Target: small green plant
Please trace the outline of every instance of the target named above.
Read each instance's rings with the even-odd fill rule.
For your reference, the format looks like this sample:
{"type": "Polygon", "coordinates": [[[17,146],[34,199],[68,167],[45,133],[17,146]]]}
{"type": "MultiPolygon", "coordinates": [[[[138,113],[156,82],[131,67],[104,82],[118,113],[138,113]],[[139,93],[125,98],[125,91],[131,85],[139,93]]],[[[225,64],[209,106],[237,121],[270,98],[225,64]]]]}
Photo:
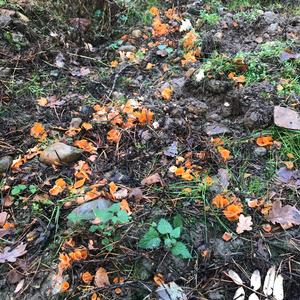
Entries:
{"type": "Polygon", "coordinates": [[[161,218],[158,224],[152,223],[149,229],[141,239],[139,242],[139,247],[146,249],[154,249],[159,247],[163,241],[164,247],[168,250],[170,250],[173,255],[186,259],[190,258],[192,257],[189,251],[184,243],[179,241],[178,240],[181,234],[182,224],[181,220],[177,219],[178,220],[174,219],[173,223],[174,227],[165,219],[161,218]]]}
{"type": "Polygon", "coordinates": [[[210,25],[214,25],[218,23],[220,19],[220,16],[216,13],[209,13],[204,10],[201,10],[200,13],[200,17],[203,22],[208,24],[210,25]]]}
{"type": "MultiPolygon", "coordinates": [[[[113,248],[112,243],[118,240],[118,238],[116,235],[116,225],[120,225],[129,222],[130,218],[126,211],[122,210],[119,203],[115,203],[106,209],[93,209],[93,213],[96,219],[98,219],[100,223],[96,225],[91,225],[89,229],[90,233],[91,232],[101,231],[102,238],[101,242],[105,249],[111,252],[113,248]]],[[[75,213],[69,214],[68,219],[74,223],[78,223],[79,222],[88,219],[83,215],[79,215],[75,213]]]]}
{"type": "Polygon", "coordinates": [[[11,191],[11,195],[14,196],[16,196],[22,194],[25,190],[29,191],[29,193],[33,195],[34,194],[38,191],[38,190],[37,186],[33,185],[29,185],[29,186],[23,184],[19,184],[19,185],[14,186],[11,191]]]}

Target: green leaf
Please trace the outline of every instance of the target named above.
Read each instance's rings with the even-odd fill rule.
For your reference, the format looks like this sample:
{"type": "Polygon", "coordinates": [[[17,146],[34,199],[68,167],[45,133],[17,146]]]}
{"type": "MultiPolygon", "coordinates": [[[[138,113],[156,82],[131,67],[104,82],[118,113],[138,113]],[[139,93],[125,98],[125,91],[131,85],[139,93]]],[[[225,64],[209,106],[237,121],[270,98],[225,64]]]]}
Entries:
{"type": "Polygon", "coordinates": [[[153,249],[159,247],[160,243],[161,243],[161,239],[159,238],[159,234],[155,228],[151,227],[150,227],[148,231],[142,238],[139,242],[138,244],[139,246],[140,247],[144,249],[153,249]]]}
{"type": "Polygon", "coordinates": [[[120,211],[120,203],[116,203],[112,205],[107,209],[109,212],[113,212],[118,213],[116,212],[120,211]]]}
{"type": "Polygon", "coordinates": [[[164,240],[164,244],[166,248],[171,248],[172,246],[172,240],[168,238],[164,240]]]}
{"type": "Polygon", "coordinates": [[[176,239],[180,237],[181,232],[181,228],[180,227],[176,227],[176,228],[172,230],[170,234],[171,236],[172,237],[176,239]]]}
{"type": "Polygon", "coordinates": [[[181,257],[185,259],[192,258],[192,257],[188,249],[185,244],[181,242],[177,242],[171,250],[171,253],[176,256],[181,257]]]}
{"type": "Polygon", "coordinates": [[[127,223],[129,221],[129,217],[126,211],[122,210],[120,210],[117,214],[118,219],[120,223],[127,223]]]}
{"type": "Polygon", "coordinates": [[[176,215],[175,217],[174,215],[173,222],[173,226],[176,227],[183,227],[183,223],[182,218],[180,215],[176,215]]]}
{"type": "Polygon", "coordinates": [[[161,218],[163,219],[160,219],[159,224],[158,222],[157,228],[159,232],[159,233],[163,234],[167,234],[172,232],[173,229],[171,224],[165,219],[161,218]]]}
{"type": "Polygon", "coordinates": [[[17,195],[24,191],[27,187],[26,185],[20,184],[21,185],[14,186],[11,191],[11,195],[17,195]]]}
{"type": "Polygon", "coordinates": [[[78,223],[78,222],[82,221],[82,218],[77,214],[73,212],[71,212],[67,217],[68,220],[74,223],[78,223]]]}
{"type": "Polygon", "coordinates": [[[113,217],[113,213],[111,212],[107,209],[95,209],[94,212],[95,216],[100,219],[101,222],[105,223],[109,222],[112,218],[113,217]]]}

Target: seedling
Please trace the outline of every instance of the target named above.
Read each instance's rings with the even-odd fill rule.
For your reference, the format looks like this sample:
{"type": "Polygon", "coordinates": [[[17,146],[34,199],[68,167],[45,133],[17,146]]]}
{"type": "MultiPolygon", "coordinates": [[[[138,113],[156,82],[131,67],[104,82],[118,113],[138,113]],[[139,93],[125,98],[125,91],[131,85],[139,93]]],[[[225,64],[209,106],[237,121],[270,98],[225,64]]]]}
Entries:
{"type": "Polygon", "coordinates": [[[154,249],[158,248],[163,241],[164,247],[168,250],[170,250],[173,255],[186,259],[192,257],[189,251],[184,243],[177,240],[180,238],[182,227],[182,223],[178,218],[174,219],[173,223],[174,227],[165,219],[161,218],[158,224],[152,223],[149,229],[141,239],[139,242],[139,247],[146,249],[154,249]]]}

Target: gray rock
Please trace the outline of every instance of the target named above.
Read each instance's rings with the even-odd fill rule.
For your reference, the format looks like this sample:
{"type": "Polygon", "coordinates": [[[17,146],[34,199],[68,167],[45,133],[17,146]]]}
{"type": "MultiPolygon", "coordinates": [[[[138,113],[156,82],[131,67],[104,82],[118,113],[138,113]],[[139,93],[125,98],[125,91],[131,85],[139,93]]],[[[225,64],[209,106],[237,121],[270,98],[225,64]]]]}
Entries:
{"type": "MultiPolygon", "coordinates": [[[[86,203],[84,203],[72,210],[68,217],[72,215],[73,216],[78,217],[78,219],[83,220],[91,220],[95,219],[94,209],[95,210],[96,209],[103,210],[108,208],[113,204],[112,202],[108,200],[103,198],[100,198],[86,203]]],[[[69,222],[69,226],[73,223],[69,222]]]]}
{"type": "Polygon", "coordinates": [[[70,163],[75,161],[79,159],[83,151],[81,149],[71,146],[65,144],[61,142],[56,142],[45,149],[40,155],[40,161],[48,165],[55,165],[65,163],[70,163]]]}
{"type": "Polygon", "coordinates": [[[130,52],[134,52],[136,51],[136,47],[132,45],[125,45],[121,46],[118,50],[121,51],[130,52]]]}
{"type": "Polygon", "coordinates": [[[138,29],[136,29],[132,31],[132,36],[135,38],[140,38],[142,35],[142,31],[138,29]]]}
{"type": "Polygon", "coordinates": [[[267,149],[264,147],[256,147],[254,151],[254,153],[257,157],[261,157],[266,155],[267,153],[267,149]]]}
{"type": "Polygon", "coordinates": [[[225,240],[219,239],[214,239],[216,240],[211,240],[211,245],[213,245],[213,253],[215,257],[224,259],[228,259],[234,255],[239,255],[238,249],[242,249],[242,248],[244,244],[242,240],[240,239],[235,239],[228,242],[223,241],[225,240]]]}
{"type": "Polygon", "coordinates": [[[223,118],[217,113],[213,112],[214,113],[207,113],[206,118],[207,121],[219,121],[223,118]]]}
{"type": "Polygon", "coordinates": [[[68,127],[73,128],[77,129],[80,128],[81,122],[82,124],[82,119],[80,118],[72,118],[71,123],[70,121],[70,126],[68,127]]]}
{"type": "Polygon", "coordinates": [[[0,18],[0,28],[3,28],[7,26],[11,23],[12,19],[10,16],[1,15],[0,18]]]}
{"type": "Polygon", "coordinates": [[[244,116],[244,120],[243,121],[245,126],[249,128],[255,128],[258,123],[260,119],[260,114],[259,114],[256,112],[250,112],[244,116]]]}
{"type": "Polygon", "coordinates": [[[267,30],[269,34],[273,34],[277,32],[278,27],[278,23],[274,23],[270,25],[267,29],[267,30]]]}
{"type": "Polygon", "coordinates": [[[277,16],[274,12],[270,11],[267,11],[265,12],[263,17],[265,21],[267,24],[271,24],[276,20],[277,16]]]}
{"type": "Polygon", "coordinates": [[[228,127],[221,124],[215,123],[216,124],[207,125],[205,126],[204,131],[208,136],[219,135],[231,132],[231,131],[228,127]]]}
{"type": "Polygon", "coordinates": [[[3,173],[7,172],[11,166],[13,161],[12,157],[10,156],[5,156],[1,158],[0,159],[0,174],[3,173]]]}

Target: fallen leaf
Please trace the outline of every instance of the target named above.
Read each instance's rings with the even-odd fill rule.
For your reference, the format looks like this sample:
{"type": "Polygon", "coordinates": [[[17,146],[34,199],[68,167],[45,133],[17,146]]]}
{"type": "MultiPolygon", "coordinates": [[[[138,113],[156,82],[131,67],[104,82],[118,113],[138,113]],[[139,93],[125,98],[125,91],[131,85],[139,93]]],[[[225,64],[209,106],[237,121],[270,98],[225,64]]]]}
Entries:
{"type": "Polygon", "coordinates": [[[116,68],[119,64],[120,63],[116,60],[111,61],[111,64],[110,64],[112,68],[116,68]]]}
{"type": "Polygon", "coordinates": [[[38,105],[43,107],[47,105],[48,103],[48,99],[44,97],[42,97],[36,100],[38,104],[38,105]]]}
{"type": "Polygon", "coordinates": [[[6,223],[6,219],[7,220],[9,215],[8,214],[7,212],[1,212],[0,215],[0,227],[4,227],[2,226],[6,223]]]}
{"type": "Polygon", "coordinates": [[[143,193],[141,189],[139,188],[133,188],[130,192],[128,197],[130,198],[128,199],[135,199],[133,200],[140,201],[143,197],[143,193]]]}
{"type": "Polygon", "coordinates": [[[143,185],[151,185],[157,183],[161,183],[162,186],[162,180],[159,174],[160,173],[156,173],[154,174],[153,174],[143,179],[141,183],[143,185]]]}
{"type": "Polygon", "coordinates": [[[171,87],[167,87],[163,89],[161,93],[161,95],[164,100],[171,100],[173,92],[173,89],[171,87]]]}
{"type": "Polygon", "coordinates": [[[260,272],[259,270],[255,270],[252,274],[251,276],[250,283],[251,288],[255,291],[259,290],[261,286],[261,279],[260,272]]]}
{"type": "Polygon", "coordinates": [[[245,298],[245,291],[243,287],[239,287],[236,291],[233,297],[233,300],[244,300],[245,298]]]}
{"type": "Polygon", "coordinates": [[[14,291],[15,295],[16,294],[23,288],[25,281],[23,278],[17,285],[14,291]]]}
{"type": "Polygon", "coordinates": [[[283,278],[283,277],[280,273],[276,278],[274,283],[273,290],[273,296],[275,300],[283,300],[284,298],[283,278]]]}
{"type": "Polygon", "coordinates": [[[182,288],[178,286],[175,282],[171,282],[169,283],[160,285],[155,292],[156,292],[157,296],[158,296],[157,299],[162,300],[186,300],[188,299],[182,288]]]}
{"type": "Polygon", "coordinates": [[[81,126],[86,130],[91,130],[93,128],[92,124],[91,124],[87,122],[83,122],[81,126]]]}
{"type": "Polygon", "coordinates": [[[238,285],[243,285],[243,282],[239,275],[234,271],[233,270],[229,270],[228,273],[224,273],[229,277],[238,285]]]}
{"type": "Polygon", "coordinates": [[[159,9],[157,7],[153,6],[149,9],[149,12],[154,16],[158,16],[159,14],[159,9]]]}
{"type": "Polygon", "coordinates": [[[193,29],[193,27],[190,20],[189,19],[185,19],[181,21],[181,24],[179,30],[181,32],[187,31],[193,29]]]}
{"type": "Polygon", "coordinates": [[[280,61],[283,62],[284,62],[291,59],[298,59],[300,58],[300,54],[298,53],[294,53],[286,51],[283,51],[280,56],[280,61]]]}
{"type": "Polygon", "coordinates": [[[73,186],[73,188],[77,189],[81,187],[85,184],[86,179],[84,178],[82,179],[81,179],[75,182],[73,186]]]}
{"type": "Polygon", "coordinates": [[[95,275],[94,280],[95,286],[99,288],[104,287],[108,285],[110,285],[109,279],[106,270],[102,267],[100,267],[97,271],[95,275]]]}
{"type": "Polygon", "coordinates": [[[271,209],[266,217],[267,220],[272,222],[273,224],[278,223],[282,225],[290,224],[299,225],[300,225],[300,211],[294,206],[288,205],[282,206],[282,202],[280,200],[276,200],[273,204],[271,209]]]}
{"type": "Polygon", "coordinates": [[[275,106],[274,109],[274,122],[277,126],[289,129],[296,130],[300,130],[300,114],[296,111],[289,108],[287,108],[279,106],[275,106]]]}
{"type": "Polygon", "coordinates": [[[252,221],[252,217],[250,216],[245,217],[242,213],[239,217],[239,221],[237,225],[236,232],[239,234],[243,233],[245,231],[251,231],[252,229],[253,222],[252,221]]]}
{"type": "Polygon", "coordinates": [[[0,263],[4,263],[6,261],[11,262],[15,262],[17,258],[22,256],[27,253],[27,250],[25,250],[27,245],[22,243],[12,250],[11,247],[5,247],[2,254],[1,252],[0,255],[0,263]]]}
{"type": "Polygon", "coordinates": [[[164,155],[170,157],[174,157],[178,154],[177,143],[175,140],[165,151],[164,149],[164,155]]]}
{"type": "Polygon", "coordinates": [[[263,291],[266,296],[271,296],[273,292],[274,283],[275,281],[276,272],[275,265],[268,270],[268,271],[266,275],[263,287],[263,291]]]}
{"type": "Polygon", "coordinates": [[[66,189],[67,185],[65,181],[63,180],[65,179],[60,178],[55,181],[55,185],[49,190],[49,193],[54,196],[55,196],[61,193],[66,189]]]}

